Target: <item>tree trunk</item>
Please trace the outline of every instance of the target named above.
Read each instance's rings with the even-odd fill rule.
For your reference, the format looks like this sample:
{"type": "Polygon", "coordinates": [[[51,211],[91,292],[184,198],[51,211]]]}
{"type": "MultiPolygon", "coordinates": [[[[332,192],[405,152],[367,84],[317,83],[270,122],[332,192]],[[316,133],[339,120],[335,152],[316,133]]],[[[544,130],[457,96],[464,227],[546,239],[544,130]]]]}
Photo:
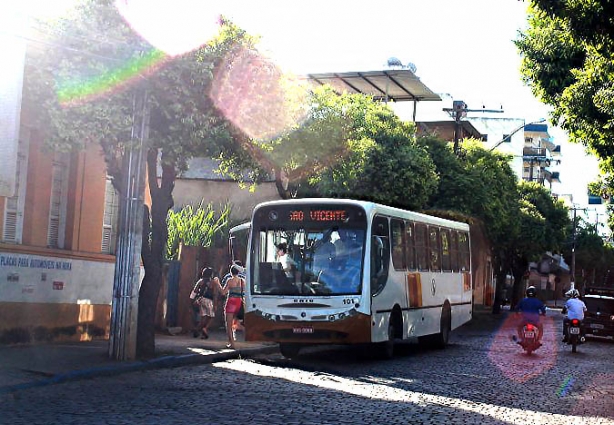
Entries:
{"type": "Polygon", "coordinates": [[[291,199],[291,194],[288,188],[288,181],[281,168],[282,167],[274,167],[275,180],[275,184],[279,195],[281,199],[291,199]]]}
{"type": "Polygon", "coordinates": [[[510,268],[509,261],[505,261],[505,253],[501,253],[493,259],[493,267],[495,271],[495,295],[492,312],[494,314],[499,314],[501,309],[502,297],[502,292],[506,282],[507,273],[510,268]]]}
{"type": "Polygon", "coordinates": [[[145,275],[139,291],[139,302],[137,340],[137,358],[149,358],[155,355],[155,319],[157,302],[162,282],[162,273],[168,233],[166,219],[169,211],[173,206],[172,193],[176,174],[174,163],[165,163],[164,153],[162,159],[162,177],[159,185],[156,172],[158,149],[150,149],[147,154],[147,164],[148,182],[152,203],[150,216],[149,209],[145,207],[143,230],[143,240],[141,256],[145,271],[145,275]]]}
{"type": "Polygon", "coordinates": [[[524,297],[523,277],[528,268],[528,261],[524,258],[517,260],[514,265],[513,270],[513,275],[514,279],[511,300],[510,300],[512,308],[517,305],[520,300],[524,297]]]}

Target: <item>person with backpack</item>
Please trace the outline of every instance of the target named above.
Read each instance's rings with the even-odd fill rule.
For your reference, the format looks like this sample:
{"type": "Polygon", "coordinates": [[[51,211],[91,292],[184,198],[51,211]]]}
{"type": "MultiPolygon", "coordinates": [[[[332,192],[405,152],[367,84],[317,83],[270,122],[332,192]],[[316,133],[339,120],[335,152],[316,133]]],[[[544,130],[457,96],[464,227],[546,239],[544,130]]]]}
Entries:
{"type": "Polygon", "coordinates": [[[208,332],[208,327],[215,316],[215,307],[217,296],[222,290],[218,277],[213,277],[213,269],[209,267],[204,267],[201,273],[201,277],[196,283],[191,293],[190,297],[193,301],[193,305],[198,307],[199,319],[197,327],[193,331],[193,336],[196,337],[200,334],[202,339],[206,339],[209,337],[208,332]]]}

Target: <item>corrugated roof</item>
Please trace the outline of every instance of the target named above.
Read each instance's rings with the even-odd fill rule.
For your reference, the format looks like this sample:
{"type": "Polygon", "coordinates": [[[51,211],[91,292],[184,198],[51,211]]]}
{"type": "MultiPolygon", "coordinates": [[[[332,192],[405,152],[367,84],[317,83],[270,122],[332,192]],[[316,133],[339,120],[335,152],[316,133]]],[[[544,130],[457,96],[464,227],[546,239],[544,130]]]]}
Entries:
{"type": "Polygon", "coordinates": [[[442,101],[441,97],[430,89],[409,69],[394,69],[389,70],[357,72],[327,73],[308,74],[306,78],[317,84],[323,85],[328,84],[338,93],[359,93],[372,96],[376,100],[391,100],[396,102],[405,101],[442,101]]]}

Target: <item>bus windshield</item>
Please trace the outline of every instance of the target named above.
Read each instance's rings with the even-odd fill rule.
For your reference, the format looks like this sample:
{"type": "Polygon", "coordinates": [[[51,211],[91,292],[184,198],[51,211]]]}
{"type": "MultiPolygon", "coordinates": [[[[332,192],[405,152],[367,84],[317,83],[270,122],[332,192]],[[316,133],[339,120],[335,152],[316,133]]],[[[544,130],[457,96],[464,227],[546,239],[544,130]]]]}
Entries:
{"type": "MultiPolygon", "coordinates": [[[[361,294],[361,289],[363,256],[365,242],[366,222],[356,219],[357,214],[351,214],[343,220],[319,220],[311,211],[311,216],[317,219],[283,220],[276,217],[285,216],[282,210],[280,215],[273,215],[276,219],[272,221],[268,219],[261,223],[255,223],[252,235],[251,294],[323,296],[361,294]]],[[[300,217],[310,214],[310,211],[301,211],[300,217]]],[[[296,218],[296,211],[287,212],[293,214],[296,218]]],[[[271,217],[271,213],[264,216],[271,217]]]]}

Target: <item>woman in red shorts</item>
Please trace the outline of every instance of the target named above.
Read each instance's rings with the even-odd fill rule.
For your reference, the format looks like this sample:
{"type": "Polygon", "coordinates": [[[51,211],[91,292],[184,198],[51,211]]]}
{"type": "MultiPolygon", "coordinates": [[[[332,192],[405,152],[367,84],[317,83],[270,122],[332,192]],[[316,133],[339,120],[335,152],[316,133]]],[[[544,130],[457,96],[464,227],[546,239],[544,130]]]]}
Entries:
{"type": "Polygon", "coordinates": [[[239,277],[240,268],[234,264],[230,269],[232,277],[227,282],[223,289],[224,293],[227,297],[225,307],[226,330],[228,339],[227,348],[234,348],[234,339],[233,324],[235,316],[240,310],[242,305],[245,286],[245,280],[239,277]]]}

